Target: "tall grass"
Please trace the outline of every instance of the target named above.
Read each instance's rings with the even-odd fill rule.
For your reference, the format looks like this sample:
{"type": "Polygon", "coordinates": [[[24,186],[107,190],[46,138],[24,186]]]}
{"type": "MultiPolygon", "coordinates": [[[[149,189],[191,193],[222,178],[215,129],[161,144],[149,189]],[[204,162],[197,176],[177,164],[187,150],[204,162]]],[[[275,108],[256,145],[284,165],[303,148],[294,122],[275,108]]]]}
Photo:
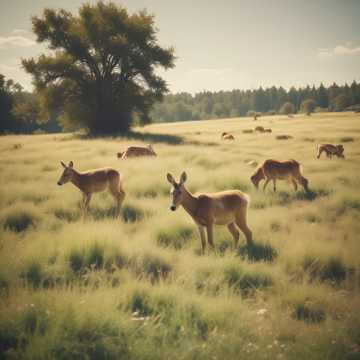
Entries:
{"type": "Polygon", "coordinates": [[[251,118],[151,125],[120,138],[87,138],[71,134],[2,137],[0,149],[4,155],[0,160],[0,358],[19,359],[275,359],[357,359],[360,353],[360,270],[359,253],[360,211],[359,185],[360,156],[356,114],[314,114],[311,121],[300,115],[290,122],[284,117],[261,117],[261,125],[273,128],[273,133],[265,137],[242,132],[253,127],[251,118]],[[184,169],[188,173],[187,187],[194,192],[211,192],[237,188],[251,196],[248,220],[256,244],[247,247],[242,232],[237,250],[228,228],[219,226],[214,229],[215,251],[201,255],[198,228],[183,208],[171,213],[169,190],[166,173],[170,172],[177,178],[184,169]],[[126,196],[119,218],[115,218],[114,199],[107,193],[93,194],[88,217],[84,220],[81,215],[79,190],[70,183],[60,187],[56,184],[62,170],[59,160],[73,161],[78,171],[110,165],[120,171],[126,196]],[[294,158],[301,162],[311,190],[294,192],[292,185],[279,180],[275,194],[270,185],[266,192],[254,188],[250,181],[256,163],[260,164],[267,158],[294,158]],[[120,161],[115,154],[131,144],[143,144],[152,143],[159,157],[120,161]],[[346,159],[316,159],[314,143],[344,141],[346,159]],[[235,134],[236,142],[223,143],[219,136],[224,130],[235,134]],[[275,139],[278,134],[291,134],[293,139],[281,142],[275,139]]]}

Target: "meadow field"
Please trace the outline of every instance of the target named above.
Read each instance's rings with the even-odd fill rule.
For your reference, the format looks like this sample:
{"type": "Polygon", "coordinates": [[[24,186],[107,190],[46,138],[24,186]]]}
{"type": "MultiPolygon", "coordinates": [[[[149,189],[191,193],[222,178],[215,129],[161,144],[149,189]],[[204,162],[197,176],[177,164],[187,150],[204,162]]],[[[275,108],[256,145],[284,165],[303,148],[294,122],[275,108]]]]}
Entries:
{"type": "Polygon", "coordinates": [[[246,118],[150,125],[136,130],[127,137],[88,138],[80,134],[54,134],[0,137],[0,359],[330,359],[360,360],[360,113],[326,113],[309,116],[297,115],[291,119],[284,116],[263,117],[256,122],[246,118]],[[253,233],[255,247],[248,248],[241,233],[239,248],[234,249],[232,237],[226,227],[215,227],[215,251],[202,255],[198,231],[190,216],[181,207],[175,212],[170,211],[170,186],[165,175],[170,171],[177,180],[184,169],[188,173],[187,188],[194,192],[208,192],[239,188],[252,197],[247,221],[253,233]],[[56,185],[63,170],[59,161],[70,162],[81,171],[109,165],[120,171],[126,196],[119,219],[115,218],[114,200],[107,192],[93,195],[89,216],[82,220],[80,207],[81,193],[72,184],[56,185]],[[290,183],[278,182],[275,194],[270,183],[266,192],[256,190],[249,180],[258,165],[268,158],[297,160],[303,164],[304,176],[308,178],[311,192],[305,193],[301,187],[296,193],[290,183]],[[158,154],[157,158],[117,159],[116,154],[130,144],[149,144],[158,154]],[[320,142],[343,143],[346,159],[316,159],[316,145],[320,142]],[[265,134],[242,133],[257,125],[271,127],[274,132],[265,134]],[[235,135],[235,141],[224,142],[219,137],[225,130],[235,135]],[[278,140],[276,135],[289,134],[294,139],[278,140]]]}

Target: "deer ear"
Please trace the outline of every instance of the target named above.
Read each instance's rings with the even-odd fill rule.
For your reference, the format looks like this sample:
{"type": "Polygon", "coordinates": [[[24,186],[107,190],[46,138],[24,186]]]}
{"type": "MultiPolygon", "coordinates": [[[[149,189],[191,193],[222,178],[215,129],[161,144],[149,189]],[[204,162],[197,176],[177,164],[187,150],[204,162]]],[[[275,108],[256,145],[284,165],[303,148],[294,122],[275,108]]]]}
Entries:
{"type": "Polygon", "coordinates": [[[186,183],[185,182],[187,178],[187,175],[185,171],[183,171],[183,173],[181,175],[180,180],[180,184],[186,183]]]}
{"type": "Polygon", "coordinates": [[[173,186],[175,183],[175,181],[173,177],[169,172],[167,175],[167,178],[168,182],[172,184],[173,186]]]}
{"type": "Polygon", "coordinates": [[[73,168],[73,161],[70,161],[68,167],[73,168]]]}
{"type": "Polygon", "coordinates": [[[66,169],[66,164],[65,166],[64,162],[61,161],[61,165],[64,166],[62,167],[66,169]]]}

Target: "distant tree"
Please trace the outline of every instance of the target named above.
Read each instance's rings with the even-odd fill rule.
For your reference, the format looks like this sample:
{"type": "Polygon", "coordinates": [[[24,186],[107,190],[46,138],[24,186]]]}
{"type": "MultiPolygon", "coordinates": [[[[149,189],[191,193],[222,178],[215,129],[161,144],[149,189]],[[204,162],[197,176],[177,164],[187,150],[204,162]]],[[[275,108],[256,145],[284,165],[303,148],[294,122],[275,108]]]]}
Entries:
{"type": "Polygon", "coordinates": [[[4,75],[0,74],[0,133],[3,133],[10,130],[12,125],[13,119],[12,113],[11,112],[13,105],[13,99],[10,91],[6,81],[4,75]]]}
{"type": "Polygon", "coordinates": [[[21,93],[22,89],[20,84],[16,83],[11,79],[6,80],[4,75],[0,74],[0,133],[5,133],[10,132],[14,133],[23,132],[22,125],[14,112],[14,107],[16,104],[15,98],[17,94],[21,93]]]}
{"type": "Polygon", "coordinates": [[[63,119],[66,123],[88,128],[91,133],[104,134],[127,131],[133,122],[133,114],[137,112],[140,123],[150,122],[149,113],[154,101],[161,100],[168,87],[164,80],[155,73],[156,67],[170,68],[174,66],[173,48],[163,48],[158,45],[153,16],[143,11],[130,15],[126,9],[111,2],[107,3],[100,2],[94,5],[85,4],[80,8],[78,17],[64,10],[45,9],[42,17],[32,17],[33,29],[39,43],[47,43],[52,53],[33,59],[22,60],[25,70],[33,76],[36,89],[43,98],[42,103],[49,112],[61,113],[63,119]]]}
{"type": "Polygon", "coordinates": [[[344,111],[349,105],[349,101],[348,97],[344,94],[340,94],[331,101],[331,104],[333,111],[344,111]]]}
{"type": "Polygon", "coordinates": [[[287,102],[283,104],[280,110],[280,113],[283,114],[287,115],[292,114],[295,112],[295,107],[291,102],[287,102]]]}
{"type": "Polygon", "coordinates": [[[308,100],[304,100],[301,104],[301,111],[309,115],[315,111],[316,106],[316,102],[312,99],[306,99],[308,100]]]}
{"type": "Polygon", "coordinates": [[[316,99],[318,104],[321,108],[327,108],[329,104],[328,97],[328,93],[326,89],[322,83],[321,84],[317,90],[317,95],[316,99]]]}

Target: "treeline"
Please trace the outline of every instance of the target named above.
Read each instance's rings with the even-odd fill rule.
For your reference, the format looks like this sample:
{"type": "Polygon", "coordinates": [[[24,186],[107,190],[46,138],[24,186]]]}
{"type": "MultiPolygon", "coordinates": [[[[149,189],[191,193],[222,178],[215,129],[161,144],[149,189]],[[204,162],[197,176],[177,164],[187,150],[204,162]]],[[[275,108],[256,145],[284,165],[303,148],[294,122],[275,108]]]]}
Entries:
{"type": "Polygon", "coordinates": [[[56,117],[42,117],[40,99],[36,94],[24,91],[21,85],[10,79],[6,80],[4,76],[0,73],[0,134],[13,133],[21,133],[23,134],[40,132],[61,132],[62,128],[59,124],[56,117]]]}
{"type": "MultiPolygon", "coordinates": [[[[354,82],[350,85],[339,86],[335,83],[328,87],[321,84],[319,87],[292,88],[287,91],[283,87],[260,88],[256,90],[239,90],[212,92],[206,91],[192,95],[188,93],[182,93],[166,95],[163,101],[156,103],[153,107],[150,115],[154,122],[168,122],[250,116],[257,114],[274,114],[278,113],[289,114],[299,112],[310,113],[316,111],[331,111],[360,110],[360,83],[354,82]]],[[[10,79],[6,80],[4,76],[0,74],[0,134],[13,133],[58,132],[69,130],[61,114],[44,112],[44,98],[34,93],[23,91],[22,86],[10,79]]]]}
{"type": "Polygon", "coordinates": [[[155,122],[168,122],[194,120],[212,119],[244,116],[251,115],[255,112],[264,114],[287,113],[295,113],[300,111],[311,112],[312,108],[306,100],[310,100],[314,105],[314,111],[343,111],[347,109],[358,109],[360,106],[360,84],[354,81],[350,86],[347,84],[340,86],[335,83],[326,88],[322,83],[319,87],[312,87],[298,88],[292,87],[288,91],[281,87],[260,88],[255,90],[239,90],[212,92],[206,91],[195,94],[194,96],[188,93],[183,93],[167,95],[162,102],[154,105],[151,116],[155,122]]]}

